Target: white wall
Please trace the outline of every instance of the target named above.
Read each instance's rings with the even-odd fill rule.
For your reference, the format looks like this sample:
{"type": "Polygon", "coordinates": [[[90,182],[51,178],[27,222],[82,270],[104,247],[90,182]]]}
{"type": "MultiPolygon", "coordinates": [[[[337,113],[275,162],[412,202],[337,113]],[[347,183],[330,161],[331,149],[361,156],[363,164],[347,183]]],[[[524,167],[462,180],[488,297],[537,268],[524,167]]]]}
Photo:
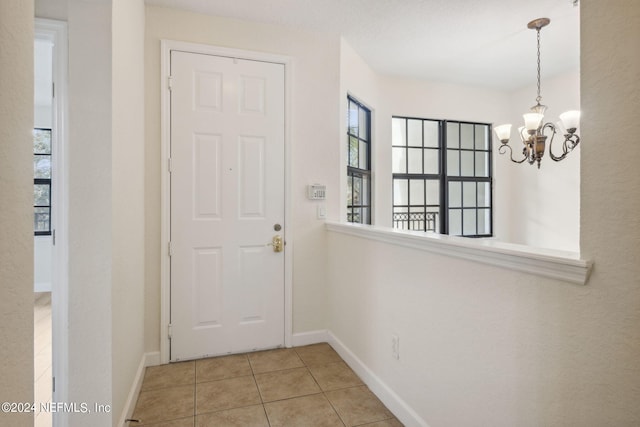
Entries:
{"type": "Polygon", "coordinates": [[[640,160],[640,146],[628,143],[636,112],[640,107],[640,57],[629,52],[628,40],[640,39],[640,5],[632,0],[610,3],[581,3],[581,100],[583,109],[580,236],[582,257],[595,261],[593,273],[584,287],[526,274],[333,233],[328,236],[329,329],[428,424],[435,427],[575,425],[586,426],[634,426],[640,424],[639,390],[640,376],[640,267],[638,263],[640,232],[640,199],[634,196],[640,186],[637,164],[640,160]],[[400,336],[400,361],[391,359],[391,333],[400,336]]]}
{"type": "Polygon", "coordinates": [[[144,36],[145,12],[143,0],[112,0],[112,183],[112,325],[112,402],[114,427],[118,422],[144,353],[144,262],[145,258],[144,179],[145,150],[144,127],[144,36]]]}
{"type": "Polygon", "coordinates": [[[272,53],[289,56],[293,59],[292,80],[292,141],[292,180],[291,184],[293,224],[284,224],[293,228],[294,242],[288,242],[287,248],[293,252],[293,331],[298,332],[322,329],[326,326],[326,263],[325,236],[321,221],[316,219],[316,203],[305,199],[306,184],[321,183],[328,187],[327,211],[329,218],[337,218],[340,200],[337,168],[339,153],[338,115],[339,77],[339,39],[280,27],[196,14],[164,8],[147,6],[146,25],[146,165],[146,226],[147,242],[146,271],[146,351],[158,351],[160,347],[160,256],[167,243],[160,242],[160,169],[161,165],[160,146],[160,39],[169,39],[272,53]]]}
{"type": "MultiPolygon", "coordinates": [[[[505,228],[504,241],[533,246],[579,252],[580,202],[580,153],[583,146],[579,146],[562,162],[554,162],[546,151],[539,170],[536,165],[516,164],[510,161],[507,154],[493,156],[500,172],[500,181],[508,181],[508,191],[499,194],[505,209],[497,212],[506,212],[498,218],[505,228]]],[[[545,122],[557,123],[560,113],[569,110],[580,109],[580,76],[578,72],[572,72],[550,78],[542,78],[542,99],[541,103],[548,106],[545,116],[545,122]]],[[[522,117],[535,104],[536,86],[533,85],[514,92],[510,96],[510,115],[509,122],[513,125],[510,145],[514,151],[514,158],[518,159],[522,158],[522,145],[516,129],[524,124],[522,117]]],[[[562,135],[555,135],[553,146],[555,155],[560,155],[563,140],[562,135]]],[[[495,148],[499,144],[496,137],[495,148]]],[[[547,139],[547,151],[549,143],[547,139]]]]}
{"type": "MultiPolygon", "coordinates": [[[[31,131],[33,124],[33,64],[34,58],[33,25],[33,3],[20,0],[0,1],[0,64],[5,64],[0,72],[0,162],[2,173],[0,181],[0,192],[2,199],[0,206],[0,284],[2,291],[0,302],[0,343],[0,402],[33,402],[33,274],[33,157],[31,131]]],[[[33,415],[26,413],[20,414],[0,412],[0,424],[21,427],[33,426],[33,415]]]]}
{"type": "Polygon", "coordinates": [[[334,171],[340,175],[339,202],[340,200],[339,220],[346,221],[347,215],[346,201],[347,189],[346,169],[347,165],[347,116],[348,108],[347,95],[352,96],[371,110],[371,138],[373,151],[371,155],[372,203],[372,223],[377,224],[384,220],[385,216],[389,216],[379,199],[381,185],[389,178],[384,172],[384,160],[381,165],[379,151],[384,144],[380,142],[380,136],[384,135],[386,130],[390,131],[390,123],[387,130],[384,116],[380,115],[378,109],[380,105],[379,80],[378,74],[369,67],[345,40],[341,38],[340,51],[340,136],[339,140],[340,168],[334,171]]]}
{"type": "Polygon", "coordinates": [[[36,0],[36,13],[39,17],[68,19],[69,33],[69,222],[71,226],[69,231],[68,346],[59,350],[68,355],[68,389],[57,395],[61,401],[98,403],[111,405],[111,414],[61,414],[61,425],[82,425],[109,426],[118,424],[144,350],[144,28],[144,6],[142,1],[100,0],[41,1],[36,0]]]}
{"type": "MultiPolygon", "coordinates": [[[[68,137],[69,219],[68,344],[68,394],[65,401],[111,404],[112,394],[112,223],[112,120],[111,5],[109,0],[94,1],[68,0],[69,71],[69,130],[68,137]]],[[[69,426],[89,425],[96,426],[111,426],[111,414],[69,414],[69,426]]]]}

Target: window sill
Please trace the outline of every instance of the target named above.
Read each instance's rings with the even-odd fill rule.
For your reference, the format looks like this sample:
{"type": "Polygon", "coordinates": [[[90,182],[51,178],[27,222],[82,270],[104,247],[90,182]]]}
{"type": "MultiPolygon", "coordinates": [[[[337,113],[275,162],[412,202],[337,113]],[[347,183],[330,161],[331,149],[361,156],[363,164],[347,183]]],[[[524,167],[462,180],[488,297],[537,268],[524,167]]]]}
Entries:
{"type": "Polygon", "coordinates": [[[326,221],[326,229],[329,231],[387,243],[395,245],[473,261],[582,285],[586,284],[593,264],[590,260],[583,260],[577,253],[538,248],[501,242],[494,239],[472,239],[431,233],[397,230],[391,228],[349,223],[326,221]]]}

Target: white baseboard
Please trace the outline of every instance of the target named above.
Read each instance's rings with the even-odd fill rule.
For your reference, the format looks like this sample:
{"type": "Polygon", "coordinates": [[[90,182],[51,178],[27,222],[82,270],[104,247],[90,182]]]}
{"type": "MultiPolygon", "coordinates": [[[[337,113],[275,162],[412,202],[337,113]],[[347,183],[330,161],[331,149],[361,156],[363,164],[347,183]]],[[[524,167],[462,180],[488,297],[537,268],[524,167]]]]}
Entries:
{"type": "Polygon", "coordinates": [[[154,366],[160,365],[161,363],[160,352],[158,351],[156,352],[149,352],[144,354],[145,362],[145,367],[154,366]]]}
{"type": "Polygon", "coordinates": [[[389,387],[331,332],[327,330],[328,342],[369,388],[396,417],[407,427],[430,427],[404,400],[403,400],[389,387]]]}
{"type": "Polygon", "coordinates": [[[146,367],[151,366],[155,366],[160,364],[160,352],[151,352],[147,353],[144,353],[142,357],[136,373],[135,378],[129,393],[118,424],[116,425],[126,427],[127,425],[126,420],[132,417],[144,377],[146,367]]]}
{"type": "Polygon", "coordinates": [[[294,333],[292,336],[292,346],[301,346],[319,343],[328,342],[329,336],[327,330],[316,330],[318,331],[313,331],[298,333],[294,333]]]}

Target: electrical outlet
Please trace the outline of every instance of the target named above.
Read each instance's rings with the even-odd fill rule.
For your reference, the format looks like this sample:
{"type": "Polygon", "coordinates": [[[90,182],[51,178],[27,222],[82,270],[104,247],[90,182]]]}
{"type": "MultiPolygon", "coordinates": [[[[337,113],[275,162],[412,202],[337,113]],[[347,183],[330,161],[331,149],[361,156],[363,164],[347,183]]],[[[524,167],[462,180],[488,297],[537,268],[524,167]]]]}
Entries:
{"type": "Polygon", "coordinates": [[[397,360],[399,360],[399,337],[397,334],[393,334],[391,338],[392,338],[391,342],[392,350],[392,357],[397,360]]]}

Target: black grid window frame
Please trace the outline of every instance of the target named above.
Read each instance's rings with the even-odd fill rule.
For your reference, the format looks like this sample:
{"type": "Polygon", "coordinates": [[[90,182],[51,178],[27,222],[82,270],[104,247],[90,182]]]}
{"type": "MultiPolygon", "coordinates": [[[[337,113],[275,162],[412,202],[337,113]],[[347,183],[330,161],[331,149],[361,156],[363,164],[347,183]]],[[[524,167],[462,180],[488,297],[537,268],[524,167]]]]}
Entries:
{"type": "Polygon", "coordinates": [[[427,190],[427,182],[437,182],[441,187],[443,165],[442,152],[442,125],[440,121],[436,120],[408,117],[392,117],[395,119],[404,119],[404,127],[403,132],[405,140],[403,144],[392,144],[392,149],[404,150],[404,172],[393,174],[392,198],[393,202],[392,220],[394,228],[423,231],[433,231],[438,232],[444,229],[443,216],[439,211],[442,201],[442,188],[439,192],[438,204],[428,203],[427,190]],[[437,145],[425,144],[425,122],[433,122],[438,128],[437,145]],[[408,141],[410,130],[410,121],[420,121],[421,145],[410,145],[408,141]],[[395,182],[406,182],[407,188],[407,203],[395,204],[395,182]],[[413,151],[420,151],[421,173],[410,173],[410,158],[409,153],[413,151]],[[436,151],[437,165],[435,173],[424,173],[428,167],[425,163],[426,151],[436,151]],[[422,182],[422,197],[423,203],[417,204],[412,201],[412,184],[422,182]],[[438,212],[433,211],[438,208],[438,212]]]}
{"type": "MultiPolygon", "coordinates": [[[[491,124],[474,122],[429,119],[403,116],[394,116],[391,118],[404,120],[404,136],[405,140],[403,145],[395,144],[392,140],[392,149],[407,148],[405,159],[405,173],[393,173],[392,217],[394,227],[399,228],[424,231],[433,231],[445,234],[452,232],[450,217],[454,211],[460,214],[460,233],[455,234],[472,238],[489,237],[493,236],[493,186],[491,124]],[[422,149],[426,149],[424,138],[424,122],[438,122],[438,173],[424,173],[425,162],[422,154],[423,173],[409,173],[409,120],[422,122],[422,149]],[[439,205],[427,204],[426,185],[424,185],[424,214],[415,214],[420,208],[411,202],[410,187],[407,187],[407,204],[396,204],[395,190],[397,181],[407,180],[409,186],[412,180],[438,181],[439,196],[439,205]],[[476,190],[474,206],[463,206],[462,202],[454,207],[449,206],[450,183],[460,182],[460,200],[466,200],[464,192],[472,184],[476,190]],[[461,125],[474,126],[473,147],[463,148],[461,142],[461,125]],[[462,152],[469,153],[473,156],[473,174],[464,176],[461,172],[462,152]],[[457,146],[452,147],[447,144],[449,136],[446,132],[450,124],[459,126],[457,146]],[[451,176],[448,170],[448,157],[454,153],[458,156],[458,173],[451,176]],[[473,233],[464,233],[465,215],[475,215],[475,227],[473,233]],[[480,214],[485,214],[487,218],[488,232],[477,233],[480,214]],[[484,176],[476,176],[478,155],[485,156],[484,176]],[[484,186],[486,205],[477,206],[479,184],[484,186]],[[477,148],[477,128],[483,129],[485,141],[484,148],[477,148]],[[406,224],[402,221],[414,221],[406,224]],[[437,208],[437,215],[432,214],[437,208]],[[410,213],[401,216],[405,211],[410,213]]],[[[437,149],[432,144],[428,149],[437,149]]],[[[411,146],[414,150],[421,147],[411,146]]]]}
{"type": "Polygon", "coordinates": [[[371,110],[351,96],[347,96],[347,181],[347,221],[366,224],[371,224],[372,213],[371,148],[371,110]]]}
{"type": "Polygon", "coordinates": [[[51,168],[52,150],[52,128],[34,128],[34,139],[35,137],[35,132],[47,132],[49,135],[49,153],[37,152],[36,151],[34,146],[34,161],[36,156],[42,157],[47,156],[49,157],[49,178],[35,178],[36,171],[34,166],[34,236],[48,236],[52,235],[51,220],[52,203],[51,199],[52,195],[52,177],[51,179],[52,172],[51,168]],[[49,197],[49,203],[47,204],[36,203],[35,196],[35,190],[37,186],[46,186],[49,197]],[[47,210],[46,230],[37,229],[36,224],[38,221],[38,211],[43,209],[47,210]]]}
{"type": "Polygon", "coordinates": [[[462,162],[462,153],[471,153],[473,160],[473,174],[464,174],[460,165],[458,175],[453,175],[450,171],[446,170],[443,179],[444,195],[445,199],[443,206],[446,206],[446,212],[443,217],[447,234],[451,234],[453,227],[451,220],[452,212],[460,212],[461,232],[454,234],[466,237],[474,238],[493,237],[493,193],[492,124],[464,121],[445,120],[442,125],[443,133],[443,138],[446,148],[443,152],[443,163],[447,170],[448,164],[448,156],[457,151],[459,166],[462,162]],[[460,197],[462,201],[461,206],[451,206],[450,199],[450,183],[461,182],[461,190],[460,197]],[[473,138],[474,144],[472,148],[463,148],[461,126],[473,126],[473,138]],[[488,192],[488,201],[487,206],[478,206],[478,184],[485,184],[488,192]],[[488,216],[488,233],[478,233],[478,220],[480,212],[486,212],[488,216]],[[465,206],[464,200],[466,200],[465,189],[471,183],[475,188],[475,201],[474,206],[465,206]],[[483,154],[487,156],[485,176],[477,176],[478,163],[477,154],[483,154]],[[449,140],[449,124],[458,125],[457,147],[452,147],[449,140]],[[475,233],[464,232],[465,218],[470,215],[475,216],[475,233]],[[478,127],[483,128],[485,135],[485,148],[480,148],[476,146],[478,139],[478,127]]]}

